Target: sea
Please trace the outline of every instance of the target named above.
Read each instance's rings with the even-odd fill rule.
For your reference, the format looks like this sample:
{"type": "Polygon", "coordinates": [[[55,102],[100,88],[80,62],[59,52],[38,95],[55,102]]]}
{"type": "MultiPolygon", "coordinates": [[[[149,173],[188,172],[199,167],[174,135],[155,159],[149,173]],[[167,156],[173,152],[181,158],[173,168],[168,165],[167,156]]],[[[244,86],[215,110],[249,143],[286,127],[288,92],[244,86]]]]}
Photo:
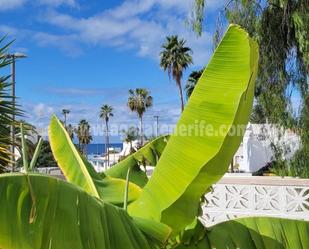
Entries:
{"type": "MultiPolygon", "coordinates": [[[[91,144],[87,145],[87,154],[90,155],[100,155],[104,153],[105,153],[105,144],[101,144],[102,143],[98,144],[91,144]]],[[[115,148],[115,150],[120,152],[123,148],[123,144],[121,143],[111,143],[110,145],[109,143],[109,148],[115,148]]]]}

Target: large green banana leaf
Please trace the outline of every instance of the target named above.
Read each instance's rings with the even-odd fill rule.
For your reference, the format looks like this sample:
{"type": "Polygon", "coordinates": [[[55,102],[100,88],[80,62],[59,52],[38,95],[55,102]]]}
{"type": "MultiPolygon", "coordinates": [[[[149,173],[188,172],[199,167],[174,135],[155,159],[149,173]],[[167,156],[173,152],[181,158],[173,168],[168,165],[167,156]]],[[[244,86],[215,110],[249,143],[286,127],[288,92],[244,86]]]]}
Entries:
{"type": "Polygon", "coordinates": [[[252,107],[254,88],[254,82],[256,77],[258,64],[258,44],[252,40],[245,31],[238,26],[232,24],[228,29],[198,83],[176,127],[176,131],[171,137],[159,160],[152,176],[138,199],[129,206],[128,210],[131,215],[160,221],[170,226],[175,234],[184,229],[186,225],[190,224],[197,215],[201,196],[206,192],[209,187],[220,179],[227,170],[228,166],[242,139],[252,107]],[[240,128],[237,134],[230,133],[236,128],[240,128]]]}
{"type": "Polygon", "coordinates": [[[131,168],[130,181],[140,186],[140,187],[144,187],[148,180],[146,173],[139,167],[144,164],[148,166],[156,166],[157,162],[161,155],[167,143],[169,136],[167,135],[155,139],[144,146],[139,150],[118,163],[106,171],[104,173],[112,177],[126,179],[128,168],[131,168]]]}
{"type": "Polygon", "coordinates": [[[252,217],[248,218],[242,218],[221,223],[207,229],[207,230],[199,223],[194,229],[186,231],[182,237],[180,245],[176,246],[177,249],[228,249],[305,249],[309,248],[309,222],[304,221],[265,217],[252,217]]]}
{"type": "MultiPolygon", "coordinates": [[[[66,130],[56,116],[52,116],[49,128],[49,136],[52,152],[60,168],[68,181],[77,185],[84,189],[87,192],[107,202],[117,205],[121,205],[124,200],[125,185],[126,181],[122,179],[118,179],[102,174],[101,176],[96,172],[92,166],[77,150],[66,130]]],[[[129,187],[128,202],[131,202],[137,198],[141,191],[140,187],[133,183],[129,183],[129,187]]]]}
{"type": "MultiPolygon", "coordinates": [[[[125,249],[145,249],[150,248],[149,243],[143,233],[125,211],[109,204],[104,203],[100,200],[87,193],[80,188],[74,185],[52,177],[34,174],[29,175],[19,174],[0,175],[0,248],[7,249],[125,249]]],[[[162,232],[158,233],[163,238],[162,232]]],[[[161,229],[157,225],[156,229],[161,229]]]]}

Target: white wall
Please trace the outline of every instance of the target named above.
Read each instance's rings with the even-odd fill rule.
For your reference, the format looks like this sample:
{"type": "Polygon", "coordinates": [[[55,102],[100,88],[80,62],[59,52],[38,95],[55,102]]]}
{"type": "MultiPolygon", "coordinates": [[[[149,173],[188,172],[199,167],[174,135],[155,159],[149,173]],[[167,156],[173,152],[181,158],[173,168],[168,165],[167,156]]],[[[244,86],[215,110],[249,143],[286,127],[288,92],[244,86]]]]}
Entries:
{"type": "Polygon", "coordinates": [[[294,133],[288,130],[284,131],[280,131],[274,126],[270,124],[258,125],[260,124],[249,124],[245,133],[242,144],[240,148],[237,152],[234,157],[234,161],[239,160],[240,167],[240,171],[249,172],[254,172],[265,166],[265,165],[273,160],[273,152],[271,148],[271,143],[279,144],[286,149],[285,154],[285,158],[287,159],[291,158],[298,149],[300,142],[300,138],[294,133]]]}

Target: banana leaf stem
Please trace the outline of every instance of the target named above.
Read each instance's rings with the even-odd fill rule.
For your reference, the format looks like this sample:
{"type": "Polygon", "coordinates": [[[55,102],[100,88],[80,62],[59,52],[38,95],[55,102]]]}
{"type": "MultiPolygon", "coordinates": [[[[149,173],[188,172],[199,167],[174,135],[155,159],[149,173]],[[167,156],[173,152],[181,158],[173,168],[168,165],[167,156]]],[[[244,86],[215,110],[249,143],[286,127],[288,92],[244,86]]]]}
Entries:
{"type": "Polygon", "coordinates": [[[29,170],[32,171],[33,171],[34,168],[36,164],[38,157],[40,153],[41,148],[43,140],[44,139],[40,138],[35,150],[33,157],[31,161],[29,170]]]}
{"type": "Polygon", "coordinates": [[[127,171],[126,180],[125,190],[124,201],[124,210],[127,211],[128,201],[129,184],[130,173],[131,171],[131,167],[129,167],[127,171]]]}
{"type": "Polygon", "coordinates": [[[20,125],[21,138],[22,150],[23,165],[25,172],[28,172],[29,163],[28,162],[28,151],[26,141],[25,142],[24,129],[22,122],[20,125]]]}

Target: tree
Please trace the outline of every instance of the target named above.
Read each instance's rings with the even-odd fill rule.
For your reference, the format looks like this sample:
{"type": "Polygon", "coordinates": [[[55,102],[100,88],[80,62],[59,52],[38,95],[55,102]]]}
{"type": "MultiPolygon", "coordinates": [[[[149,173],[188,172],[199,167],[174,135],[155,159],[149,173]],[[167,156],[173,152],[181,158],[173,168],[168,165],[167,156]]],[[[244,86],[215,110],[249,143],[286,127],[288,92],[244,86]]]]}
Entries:
{"type": "Polygon", "coordinates": [[[127,104],[130,110],[137,113],[140,120],[140,142],[142,146],[144,142],[143,125],[143,116],[147,109],[151,107],[153,104],[153,100],[152,96],[149,95],[150,93],[147,89],[137,88],[134,90],[130,89],[129,92],[128,102],[127,104]]]}
{"type": "Polygon", "coordinates": [[[138,139],[138,135],[139,131],[138,128],[132,126],[131,128],[130,126],[128,130],[124,130],[122,131],[123,137],[123,141],[130,144],[130,153],[134,152],[133,146],[132,143],[133,142],[138,139]]]}
{"type": "Polygon", "coordinates": [[[84,119],[81,119],[79,123],[77,128],[75,131],[76,134],[79,142],[78,147],[81,152],[85,155],[87,154],[86,147],[92,140],[92,137],[90,133],[90,126],[88,122],[84,119]]]}
{"type": "MultiPolygon", "coordinates": [[[[17,140],[12,138],[11,128],[14,127],[14,134],[16,134],[16,128],[19,127],[19,123],[14,117],[23,115],[23,113],[15,103],[17,101],[8,93],[11,86],[11,84],[7,82],[10,78],[10,76],[0,76],[0,173],[7,172],[9,164],[13,165],[12,166],[12,170],[14,170],[14,162],[15,158],[12,154],[12,144],[18,149],[20,145],[17,140]]],[[[5,38],[0,38],[0,69],[3,70],[12,63],[12,59],[6,56],[8,50],[11,43],[3,44],[5,38]]]]}
{"type": "MultiPolygon", "coordinates": [[[[270,0],[264,1],[256,0],[252,1],[246,0],[241,1],[237,0],[230,0],[219,14],[217,27],[214,37],[215,46],[217,46],[220,39],[223,34],[223,27],[228,23],[235,23],[240,25],[246,29],[248,33],[256,39],[259,43],[260,61],[255,93],[255,105],[252,116],[252,120],[256,122],[263,123],[267,121],[282,127],[291,129],[297,131],[302,140],[301,144],[300,153],[297,153],[297,161],[306,161],[305,153],[301,152],[304,148],[309,148],[309,141],[302,135],[309,122],[302,114],[306,112],[309,104],[305,97],[309,94],[308,76],[309,72],[309,5],[307,0],[270,0]],[[299,113],[295,113],[292,106],[292,94],[299,95],[301,104],[299,113]],[[303,155],[303,159],[299,158],[303,155]]],[[[208,0],[196,0],[194,3],[203,9],[208,0]]],[[[203,21],[200,17],[193,20],[198,25],[203,26],[203,21]]],[[[309,171],[306,167],[301,170],[299,168],[294,172],[305,172],[309,171]]],[[[205,14],[200,12],[192,17],[205,14]]]]}
{"type": "Polygon", "coordinates": [[[104,120],[105,122],[105,129],[106,127],[105,134],[105,150],[107,157],[108,167],[109,165],[109,128],[108,123],[110,118],[113,117],[113,110],[112,106],[104,104],[104,105],[101,106],[100,113],[100,118],[104,120]]]}
{"type": "Polygon", "coordinates": [[[74,138],[74,128],[70,123],[66,128],[67,131],[72,141],[74,138]]]}
{"type": "Polygon", "coordinates": [[[185,90],[187,98],[189,99],[196,85],[204,70],[202,69],[203,70],[196,71],[192,71],[188,78],[188,79],[185,86],[185,90]]]}
{"type": "Polygon", "coordinates": [[[64,116],[64,125],[66,128],[67,116],[70,112],[71,111],[67,109],[63,109],[62,112],[62,113],[64,116]]]}
{"type": "Polygon", "coordinates": [[[58,167],[57,163],[54,158],[51,150],[49,142],[44,140],[42,144],[40,152],[37,160],[36,167],[58,167]]]}
{"type": "Polygon", "coordinates": [[[163,49],[160,54],[161,58],[160,59],[160,65],[163,69],[163,70],[168,72],[169,77],[173,76],[172,77],[176,82],[179,92],[181,103],[181,112],[184,108],[184,103],[183,96],[181,80],[183,75],[184,70],[191,64],[193,63],[192,56],[191,57],[192,51],[190,48],[185,46],[186,41],[183,39],[179,39],[178,36],[166,36],[166,42],[162,46],[163,49]]]}

